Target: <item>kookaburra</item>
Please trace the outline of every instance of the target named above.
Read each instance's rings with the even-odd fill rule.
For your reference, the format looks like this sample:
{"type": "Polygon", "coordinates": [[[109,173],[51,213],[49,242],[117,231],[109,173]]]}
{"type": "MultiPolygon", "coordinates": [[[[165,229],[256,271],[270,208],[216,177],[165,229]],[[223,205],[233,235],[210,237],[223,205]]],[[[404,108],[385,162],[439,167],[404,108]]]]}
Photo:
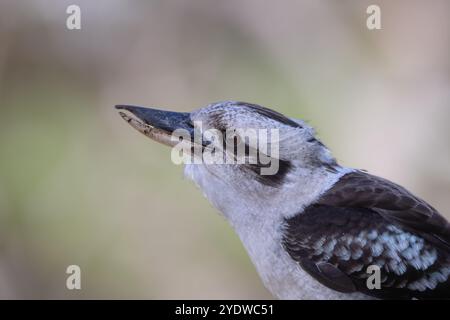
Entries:
{"type": "MultiPolygon", "coordinates": [[[[257,130],[277,129],[276,142],[278,146],[277,159],[278,169],[274,174],[261,174],[261,169],[267,165],[259,162],[226,164],[210,163],[189,163],[185,165],[185,175],[192,180],[232,226],[240,238],[267,289],[279,299],[365,299],[370,298],[397,299],[450,298],[450,224],[433,207],[398,184],[362,171],[339,165],[325,145],[316,138],[313,129],[303,121],[287,117],[275,111],[255,104],[233,101],[226,101],[211,104],[190,113],[173,112],[127,105],[116,106],[122,116],[131,126],[152,139],[173,147],[180,141],[172,136],[176,129],[182,129],[194,136],[212,129],[225,133],[241,128],[253,128],[257,130]],[[379,268],[379,287],[368,287],[371,265],[379,268]]],[[[187,141],[193,146],[200,146],[202,151],[215,145],[217,152],[227,153],[231,150],[223,147],[223,142],[203,136],[199,141],[187,141]]],[[[250,145],[243,138],[247,157],[250,149],[259,149],[259,143],[250,145]]],[[[270,157],[268,148],[264,148],[265,155],[270,157]]]]}

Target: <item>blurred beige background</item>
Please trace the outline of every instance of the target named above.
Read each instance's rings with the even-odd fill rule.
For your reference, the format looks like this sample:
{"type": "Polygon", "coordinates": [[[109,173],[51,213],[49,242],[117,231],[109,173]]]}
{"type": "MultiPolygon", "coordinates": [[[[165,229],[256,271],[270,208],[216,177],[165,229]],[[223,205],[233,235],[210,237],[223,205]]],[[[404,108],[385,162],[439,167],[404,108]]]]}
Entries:
{"type": "Polygon", "coordinates": [[[237,237],[196,188],[182,177],[182,168],[170,163],[170,150],[154,143],[130,128],[112,108],[115,104],[126,103],[188,111],[218,100],[231,99],[248,101],[271,107],[290,116],[306,119],[317,128],[320,138],[330,147],[341,164],[365,169],[400,183],[427,200],[450,219],[450,1],[302,1],[266,2],[255,0],[205,1],[23,1],[1,0],[0,8],[0,298],[269,298],[237,237]],[[380,4],[382,12],[382,31],[369,31],[365,25],[367,5],[380,4]],[[65,268],[72,263],[82,268],[82,291],[67,291],[65,268]],[[66,7],[74,3],[81,7],[82,30],[66,30],[66,7]]]}

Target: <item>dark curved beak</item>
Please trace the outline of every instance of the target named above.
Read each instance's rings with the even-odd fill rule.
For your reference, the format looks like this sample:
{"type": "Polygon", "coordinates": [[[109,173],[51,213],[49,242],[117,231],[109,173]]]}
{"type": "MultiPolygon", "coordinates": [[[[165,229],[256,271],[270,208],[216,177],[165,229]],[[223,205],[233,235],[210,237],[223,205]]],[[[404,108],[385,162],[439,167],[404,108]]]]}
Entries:
{"type": "Polygon", "coordinates": [[[139,106],[123,105],[116,105],[115,108],[122,111],[119,112],[123,119],[136,129],[145,135],[159,142],[170,145],[172,143],[168,143],[168,138],[170,141],[170,136],[176,129],[183,129],[189,132],[190,136],[194,137],[194,128],[190,117],[190,113],[166,111],[157,109],[140,107],[139,106]]]}
{"type": "Polygon", "coordinates": [[[137,106],[123,105],[116,105],[115,108],[119,110],[125,110],[130,112],[136,117],[148,125],[171,133],[177,129],[185,129],[191,131],[193,127],[190,117],[190,113],[178,112],[167,111],[150,108],[141,107],[137,106]]]}

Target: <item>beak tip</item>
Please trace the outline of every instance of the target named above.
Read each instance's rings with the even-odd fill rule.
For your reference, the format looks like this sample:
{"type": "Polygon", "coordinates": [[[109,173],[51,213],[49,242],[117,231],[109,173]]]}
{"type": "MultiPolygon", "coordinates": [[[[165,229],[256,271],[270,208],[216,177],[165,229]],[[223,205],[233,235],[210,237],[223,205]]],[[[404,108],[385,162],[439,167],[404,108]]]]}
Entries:
{"type": "Polygon", "coordinates": [[[129,116],[123,112],[120,111],[118,112],[122,119],[123,119],[127,122],[130,122],[131,120],[130,116],[129,116]]]}

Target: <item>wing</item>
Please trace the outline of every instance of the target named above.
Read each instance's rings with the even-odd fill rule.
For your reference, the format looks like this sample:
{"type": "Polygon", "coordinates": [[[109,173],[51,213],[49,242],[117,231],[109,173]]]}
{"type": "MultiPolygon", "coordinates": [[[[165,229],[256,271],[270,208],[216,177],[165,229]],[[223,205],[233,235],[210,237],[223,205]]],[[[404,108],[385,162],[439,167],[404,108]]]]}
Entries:
{"type": "Polygon", "coordinates": [[[378,213],[389,221],[413,232],[421,235],[436,245],[450,249],[450,224],[432,207],[424,201],[413,195],[404,188],[388,180],[359,171],[355,171],[344,176],[325,194],[319,199],[319,204],[330,206],[360,208],[368,208],[378,213]]]}
{"type": "Polygon", "coordinates": [[[360,292],[380,298],[450,298],[450,228],[448,223],[435,209],[400,186],[384,179],[361,172],[353,172],[344,176],[315,203],[306,208],[303,212],[287,220],[283,242],[285,248],[292,258],[300,264],[302,268],[324,285],[332,289],[343,292],[360,292]],[[368,289],[367,281],[372,273],[367,271],[370,265],[379,266],[381,273],[381,289],[368,289]]]}

